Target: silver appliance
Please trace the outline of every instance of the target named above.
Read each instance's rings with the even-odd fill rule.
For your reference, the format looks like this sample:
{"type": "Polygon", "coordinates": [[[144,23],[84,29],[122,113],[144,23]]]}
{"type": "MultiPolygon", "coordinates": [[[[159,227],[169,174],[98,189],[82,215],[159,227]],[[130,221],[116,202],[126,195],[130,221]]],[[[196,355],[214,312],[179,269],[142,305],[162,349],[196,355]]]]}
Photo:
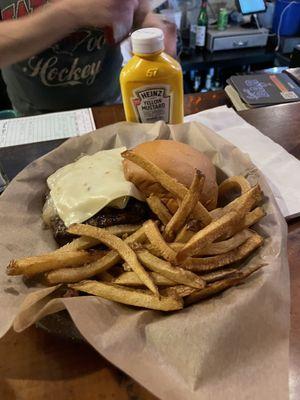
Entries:
{"type": "Polygon", "coordinates": [[[206,48],[212,52],[216,51],[238,49],[245,48],[258,47],[262,47],[266,46],[268,38],[268,30],[264,28],[257,29],[255,28],[242,28],[239,26],[231,26],[233,27],[228,27],[228,29],[224,31],[220,31],[215,28],[209,28],[207,35],[207,41],[206,48]]]}

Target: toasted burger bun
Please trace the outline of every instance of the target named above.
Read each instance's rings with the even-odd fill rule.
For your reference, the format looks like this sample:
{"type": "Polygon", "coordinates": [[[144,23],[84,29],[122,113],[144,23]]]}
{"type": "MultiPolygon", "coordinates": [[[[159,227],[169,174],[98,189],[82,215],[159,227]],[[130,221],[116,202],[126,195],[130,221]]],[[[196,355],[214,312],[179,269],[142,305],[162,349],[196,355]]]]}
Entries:
{"type": "MultiPolygon", "coordinates": [[[[215,209],[217,202],[218,187],[216,180],[216,171],[214,166],[207,156],[190,146],[179,142],[167,140],[155,140],[157,141],[147,142],[139,145],[133,149],[134,152],[148,159],[182,184],[189,188],[192,182],[195,170],[196,169],[200,170],[206,177],[203,191],[199,195],[199,199],[208,210],[215,209]]],[[[125,178],[133,183],[143,192],[147,195],[153,193],[165,200],[167,191],[161,185],[154,181],[151,175],[135,164],[128,160],[124,160],[123,163],[125,178]]]]}

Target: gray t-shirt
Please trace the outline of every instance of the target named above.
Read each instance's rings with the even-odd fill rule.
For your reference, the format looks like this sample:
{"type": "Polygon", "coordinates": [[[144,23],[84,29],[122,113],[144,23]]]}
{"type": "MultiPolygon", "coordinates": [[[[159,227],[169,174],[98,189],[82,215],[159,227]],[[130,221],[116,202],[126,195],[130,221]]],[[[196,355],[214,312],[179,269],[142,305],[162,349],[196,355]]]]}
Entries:
{"type": "MultiPolygon", "coordinates": [[[[15,109],[23,115],[31,115],[46,112],[66,110],[79,108],[107,103],[115,101],[119,95],[119,76],[122,60],[122,56],[119,46],[109,45],[102,30],[87,28],[76,32],[39,54],[33,56],[26,60],[2,69],[2,73],[9,96],[15,109]]],[[[31,12],[36,8],[46,2],[45,0],[0,0],[1,21],[19,18],[31,12]]]]}

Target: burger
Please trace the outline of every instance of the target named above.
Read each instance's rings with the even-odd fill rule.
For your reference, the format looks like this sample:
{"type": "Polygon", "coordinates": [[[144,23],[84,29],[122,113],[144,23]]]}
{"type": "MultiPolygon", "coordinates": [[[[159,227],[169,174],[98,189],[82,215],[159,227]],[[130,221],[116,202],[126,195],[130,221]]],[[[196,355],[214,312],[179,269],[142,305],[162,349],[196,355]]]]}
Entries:
{"type": "MultiPolygon", "coordinates": [[[[121,153],[127,149],[123,147],[110,150],[99,151],[93,155],[87,155],[72,163],[61,168],[48,178],[47,182],[49,190],[43,211],[43,218],[46,225],[50,227],[57,242],[61,246],[73,240],[72,236],[67,232],[67,228],[74,223],[83,223],[103,228],[115,225],[141,223],[151,217],[151,212],[141,193],[148,195],[153,194],[159,197],[171,211],[176,203],[176,199],[170,197],[170,194],[145,171],[128,160],[123,160],[121,153]]],[[[158,140],[137,145],[133,151],[154,163],[172,177],[188,188],[191,184],[196,169],[201,171],[205,178],[203,189],[199,196],[201,203],[209,210],[216,208],[218,188],[216,181],[216,171],[214,166],[207,156],[189,145],[174,141],[164,140],[158,140]]]]}

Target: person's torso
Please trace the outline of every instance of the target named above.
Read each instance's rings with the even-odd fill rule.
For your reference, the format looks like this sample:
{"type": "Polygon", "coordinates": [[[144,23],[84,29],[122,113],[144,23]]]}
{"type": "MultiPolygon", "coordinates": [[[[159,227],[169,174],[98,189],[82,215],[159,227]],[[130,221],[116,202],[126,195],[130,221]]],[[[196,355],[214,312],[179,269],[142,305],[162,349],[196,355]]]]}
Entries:
{"type": "MultiPolygon", "coordinates": [[[[2,73],[7,86],[10,97],[17,110],[25,114],[47,111],[63,110],[88,106],[114,100],[118,93],[118,78],[122,60],[119,47],[109,46],[102,30],[86,28],[74,33],[37,55],[33,56],[26,60],[3,69],[2,73]]],[[[1,21],[5,21],[20,18],[32,12],[47,1],[44,0],[0,0],[1,21]]]]}

